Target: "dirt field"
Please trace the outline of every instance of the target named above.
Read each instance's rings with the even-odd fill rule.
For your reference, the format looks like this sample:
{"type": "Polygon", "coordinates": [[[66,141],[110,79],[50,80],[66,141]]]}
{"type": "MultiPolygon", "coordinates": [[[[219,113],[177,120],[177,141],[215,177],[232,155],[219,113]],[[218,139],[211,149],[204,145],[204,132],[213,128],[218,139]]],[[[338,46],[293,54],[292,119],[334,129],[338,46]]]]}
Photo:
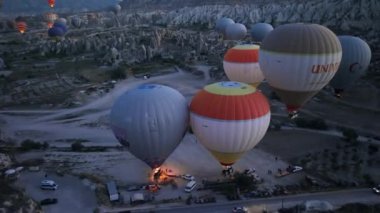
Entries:
{"type": "Polygon", "coordinates": [[[304,155],[310,152],[320,151],[320,150],[333,148],[339,143],[343,143],[339,137],[308,132],[296,130],[282,130],[280,131],[276,131],[268,132],[264,138],[263,141],[258,144],[257,148],[280,157],[285,160],[291,160],[299,156],[304,155]]]}

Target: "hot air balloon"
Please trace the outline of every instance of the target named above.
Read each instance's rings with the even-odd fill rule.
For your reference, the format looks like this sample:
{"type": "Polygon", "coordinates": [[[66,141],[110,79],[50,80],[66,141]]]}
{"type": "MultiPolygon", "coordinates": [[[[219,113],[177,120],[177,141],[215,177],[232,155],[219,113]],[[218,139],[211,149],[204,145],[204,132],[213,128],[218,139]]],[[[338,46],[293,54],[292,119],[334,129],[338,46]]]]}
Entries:
{"type": "Polygon", "coordinates": [[[259,53],[259,45],[254,45],[247,44],[243,45],[238,45],[228,50],[225,54],[223,64],[224,70],[229,80],[234,81],[243,82],[251,85],[256,87],[264,80],[264,76],[262,72],[258,63],[259,53]]]}
{"type": "Polygon", "coordinates": [[[215,28],[216,28],[216,31],[222,34],[224,35],[222,36],[225,36],[225,32],[226,28],[229,24],[233,24],[235,23],[232,19],[224,17],[222,18],[218,20],[217,20],[215,28]]]}
{"type": "Polygon", "coordinates": [[[64,36],[65,33],[64,32],[62,29],[63,28],[57,27],[53,27],[49,29],[48,32],[49,37],[60,37],[64,36]]]}
{"type": "Polygon", "coordinates": [[[54,22],[57,23],[61,24],[65,26],[67,25],[67,20],[64,18],[59,18],[54,22]]]}
{"type": "Polygon", "coordinates": [[[160,166],[179,144],[186,132],[188,127],[188,106],[185,97],[177,91],[167,86],[155,84],[145,84],[126,92],[116,100],[112,108],[110,116],[110,121],[111,127],[116,137],[122,145],[126,146],[132,154],[146,163],[152,168],[156,168],[160,166]]]}
{"type": "Polygon", "coordinates": [[[80,18],[78,17],[73,17],[71,21],[71,23],[74,27],[79,28],[81,27],[81,23],[82,23],[80,18]]]}
{"type": "Polygon", "coordinates": [[[351,86],[364,74],[368,67],[370,63],[371,57],[371,50],[367,43],[361,39],[357,37],[351,36],[337,36],[342,46],[342,60],[338,70],[336,74],[330,82],[330,85],[334,88],[336,97],[339,97],[343,91],[351,86]]]}
{"type": "Polygon", "coordinates": [[[53,27],[57,28],[61,28],[64,33],[66,33],[68,31],[67,26],[61,23],[59,23],[55,22],[53,25],[53,27]]]}
{"type": "Polygon", "coordinates": [[[239,82],[228,81],[226,82],[220,82],[205,86],[202,90],[195,95],[192,100],[190,106],[190,122],[192,130],[197,138],[223,166],[230,166],[236,162],[242,155],[253,148],[264,136],[268,128],[270,120],[270,109],[268,101],[263,94],[253,87],[247,84],[239,82]]]}
{"type": "Polygon", "coordinates": [[[53,8],[55,5],[55,0],[49,0],[47,1],[50,7],[53,8]]]}
{"type": "Polygon", "coordinates": [[[250,32],[251,36],[252,37],[254,41],[258,42],[262,42],[263,39],[273,30],[273,26],[269,24],[265,23],[257,23],[253,25],[250,32]]]}
{"type": "Polygon", "coordinates": [[[339,41],[336,35],[326,27],[316,24],[308,24],[298,23],[296,24],[288,24],[282,25],[273,30],[263,41],[260,50],[259,64],[263,73],[269,84],[286,105],[290,117],[293,118],[297,116],[297,110],[324,87],[328,84],[335,74],[339,67],[342,55],[342,49],[339,41]]]}
{"type": "Polygon", "coordinates": [[[228,40],[239,40],[243,39],[246,35],[247,34],[247,30],[245,26],[243,24],[237,23],[233,23],[235,24],[231,24],[227,25],[226,30],[224,31],[226,31],[225,35],[226,35],[225,39],[228,40]]]}
{"type": "Polygon", "coordinates": [[[115,14],[117,15],[121,10],[121,6],[118,4],[116,4],[110,7],[110,11],[111,11],[115,14]]]}
{"type": "Polygon", "coordinates": [[[46,22],[47,20],[48,28],[51,28],[53,25],[54,21],[58,19],[58,15],[54,13],[47,13],[46,12],[45,17],[46,22]]]}
{"type": "Polygon", "coordinates": [[[22,21],[18,21],[17,23],[16,21],[16,25],[19,32],[23,34],[25,33],[27,29],[27,25],[26,22],[22,21]]]}

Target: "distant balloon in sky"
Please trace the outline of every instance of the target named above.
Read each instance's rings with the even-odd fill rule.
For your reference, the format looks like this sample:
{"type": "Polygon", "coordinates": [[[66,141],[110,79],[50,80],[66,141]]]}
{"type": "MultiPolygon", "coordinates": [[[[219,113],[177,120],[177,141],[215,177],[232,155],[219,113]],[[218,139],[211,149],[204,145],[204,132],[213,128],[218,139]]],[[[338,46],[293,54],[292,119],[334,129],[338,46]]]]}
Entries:
{"type": "Polygon", "coordinates": [[[265,77],[269,84],[286,105],[290,117],[294,117],[298,109],[323,88],[334,76],[339,67],[342,56],[342,50],[341,45],[336,35],[330,30],[322,25],[297,23],[298,24],[288,24],[282,25],[273,30],[263,41],[260,50],[259,63],[265,77]]]}
{"type": "Polygon", "coordinates": [[[225,39],[228,40],[240,40],[244,39],[247,33],[247,31],[246,27],[242,24],[238,23],[233,23],[235,24],[231,24],[227,25],[226,30],[225,36],[226,35],[225,39]]]}
{"type": "Polygon", "coordinates": [[[16,25],[19,32],[23,34],[25,33],[27,29],[27,25],[26,22],[22,21],[16,21],[16,25]]]}
{"type": "Polygon", "coordinates": [[[368,44],[360,38],[352,36],[338,36],[340,42],[342,46],[342,60],[338,70],[334,78],[330,81],[330,85],[335,89],[336,96],[340,98],[341,92],[342,92],[354,84],[360,77],[364,75],[370,63],[371,59],[371,50],[368,44]]]}
{"type": "Polygon", "coordinates": [[[238,45],[234,47],[229,49],[226,53],[224,57],[223,64],[224,70],[229,80],[234,81],[243,82],[249,84],[256,87],[264,80],[264,76],[261,70],[258,62],[259,58],[259,45],[244,44],[246,45],[238,45]]]}
{"type": "Polygon", "coordinates": [[[257,42],[262,42],[263,39],[273,30],[273,26],[267,23],[257,23],[253,25],[250,32],[252,39],[257,42]]]}
{"type": "Polygon", "coordinates": [[[53,27],[48,30],[48,33],[49,37],[60,37],[64,36],[65,33],[62,28],[53,26],[53,27]]]}
{"type": "Polygon", "coordinates": [[[212,155],[224,166],[229,166],[233,164],[247,152],[257,145],[264,136],[268,128],[270,120],[270,109],[269,104],[265,96],[255,88],[247,84],[239,82],[228,81],[226,82],[220,82],[212,84],[206,86],[193,97],[190,106],[190,121],[191,127],[195,135],[202,145],[209,150],[212,155]]]}
{"type": "Polygon", "coordinates": [[[115,102],[111,110],[110,119],[110,125],[116,137],[122,145],[128,148],[131,153],[138,158],[146,163],[152,168],[159,167],[177,147],[187,131],[189,115],[187,102],[184,96],[176,90],[163,85],[153,84],[145,84],[128,91],[119,97],[115,102]]]}
{"type": "Polygon", "coordinates": [[[222,18],[217,20],[215,28],[216,28],[216,31],[222,34],[224,35],[222,36],[225,36],[225,32],[226,28],[229,24],[233,24],[235,23],[232,19],[224,17],[222,18]]]}
{"type": "Polygon", "coordinates": [[[49,6],[52,8],[55,6],[55,0],[47,0],[49,6]]]}
{"type": "Polygon", "coordinates": [[[67,20],[64,18],[58,18],[55,22],[55,23],[59,23],[65,26],[67,25],[67,20]]]}
{"type": "Polygon", "coordinates": [[[61,23],[57,22],[56,21],[53,25],[53,27],[60,28],[61,28],[64,33],[66,33],[68,31],[67,26],[61,23]]]}
{"type": "Polygon", "coordinates": [[[118,4],[114,4],[116,5],[111,6],[110,10],[115,14],[118,14],[121,10],[121,6],[118,4]]]}
{"type": "Polygon", "coordinates": [[[54,13],[49,12],[44,15],[46,16],[44,16],[48,26],[48,28],[51,28],[52,27],[54,22],[58,19],[58,15],[54,13]]]}
{"type": "Polygon", "coordinates": [[[71,23],[74,27],[79,28],[81,27],[81,23],[82,23],[81,19],[78,17],[74,17],[71,19],[71,23]]]}

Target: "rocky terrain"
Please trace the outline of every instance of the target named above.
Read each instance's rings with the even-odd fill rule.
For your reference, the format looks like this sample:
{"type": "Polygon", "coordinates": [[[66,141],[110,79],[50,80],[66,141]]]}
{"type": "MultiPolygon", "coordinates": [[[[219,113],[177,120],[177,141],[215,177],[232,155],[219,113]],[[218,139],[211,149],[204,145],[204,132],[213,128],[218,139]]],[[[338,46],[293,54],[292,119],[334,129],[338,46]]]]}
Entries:
{"type": "MultiPolygon", "coordinates": [[[[38,12],[51,10],[48,5],[47,1],[25,0],[10,0],[4,1],[0,0],[0,11],[5,14],[19,13],[28,14],[33,14],[38,12]]],[[[63,1],[56,1],[56,5],[55,10],[62,12],[74,12],[90,10],[95,10],[104,9],[118,2],[117,0],[108,0],[104,1],[94,0],[67,0],[63,1]]]]}

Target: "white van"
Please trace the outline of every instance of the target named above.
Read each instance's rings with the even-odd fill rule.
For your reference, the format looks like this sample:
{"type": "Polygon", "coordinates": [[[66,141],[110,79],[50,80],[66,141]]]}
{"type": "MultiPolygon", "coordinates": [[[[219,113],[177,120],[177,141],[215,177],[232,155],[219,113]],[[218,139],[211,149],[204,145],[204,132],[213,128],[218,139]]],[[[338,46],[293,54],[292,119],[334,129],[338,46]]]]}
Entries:
{"type": "Polygon", "coordinates": [[[188,182],[185,188],[185,192],[191,192],[197,185],[196,181],[192,180],[193,181],[188,182]]]}
{"type": "Polygon", "coordinates": [[[43,180],[42,182],[41,180],[40,188],[43,189],[52,190],[56,190],[58,189],[58,185],[52,180],[43,180]]]}

